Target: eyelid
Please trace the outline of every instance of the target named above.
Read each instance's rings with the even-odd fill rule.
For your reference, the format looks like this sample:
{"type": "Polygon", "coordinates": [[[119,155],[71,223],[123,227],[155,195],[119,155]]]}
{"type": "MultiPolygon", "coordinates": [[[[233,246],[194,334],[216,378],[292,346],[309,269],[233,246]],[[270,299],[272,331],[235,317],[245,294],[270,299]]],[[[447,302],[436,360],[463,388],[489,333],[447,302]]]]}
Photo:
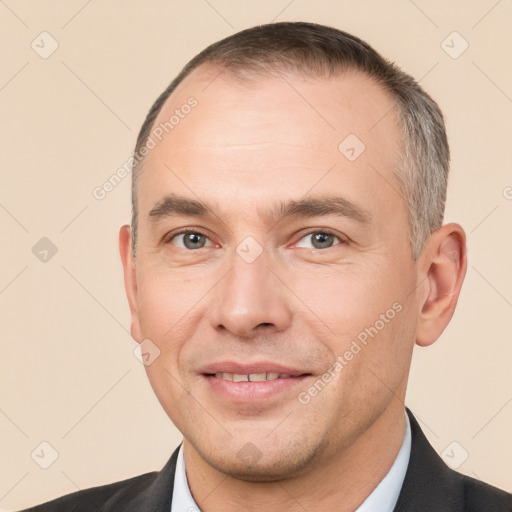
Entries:
{"type": "MultiPolygon", "coordinates": [[[[296,245],[304,238],[315,233],[323,233],[331,235],[337,238],[342,243],[349,243],[350,239],[345,235],[339,233],[329,228],[310,228],[309,230],[302,232],[295,242],[293,243],[292,247],[296,245]]],[[[199,228],[189,227],[182,228],[168,234],[164,238],[164,243],[166,244],[170,243],[178,236],[183,234],[192,233],[200,234],[208,239],[214,246],[218,245],[211,239],[209,235],[199,228]]],[[[332,246],[325,249],[331,248],[336,246],[332,246]]]]}
{"type": "MultiPolygon", "coordinates": [[[[341,243],[346,244],[350,242],[350,239],[345,235],[337,232],[329,228],[316,228],[310,229],[308,231],[301,233],[296,242],[292,245],[295,246],[304,238],[315,233],[322,233],[331,235],[337,238],[341,243]]],[[[337,244],[330,247],[323,249],[315,249],[324,251],[328,249],[340,244],[337,244]]]]}
{"type": "Polygon", "coordinates": [[[191,233],[199,234],[207,238],[213,245],[217,245],[210,237],[209,235],[205,233],[202,229],[196,228],[186,227],[188,228],[182,228],[167,234],[163,240],[164,244],[170,244],[176,237],[184,234],[191,233]]]}

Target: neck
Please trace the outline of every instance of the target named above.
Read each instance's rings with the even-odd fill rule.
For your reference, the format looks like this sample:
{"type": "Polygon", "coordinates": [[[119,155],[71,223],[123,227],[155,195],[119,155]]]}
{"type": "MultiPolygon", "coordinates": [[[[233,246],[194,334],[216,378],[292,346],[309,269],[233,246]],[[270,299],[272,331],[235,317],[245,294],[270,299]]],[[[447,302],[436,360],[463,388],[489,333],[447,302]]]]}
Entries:
{"type": "Polygon", "coordinates": [[[335,450],[322,456],[322,460],[315,461],[310,471],[297,477],[271,482],[254,482],[241,480],[222,473],[209,465],[185,438],[183,445],[187,477],[192,496],[203,512],[233,512],[243,510],[254,512],[261,511],[270,512],[286,510],[292,512],[335,510],[342,512],[354,511],[371,493],[389,471],[397,456],[403,442],[405,431],[404,406],[395,400],[374,423],[360,435],[350,446],[335,450]]]}

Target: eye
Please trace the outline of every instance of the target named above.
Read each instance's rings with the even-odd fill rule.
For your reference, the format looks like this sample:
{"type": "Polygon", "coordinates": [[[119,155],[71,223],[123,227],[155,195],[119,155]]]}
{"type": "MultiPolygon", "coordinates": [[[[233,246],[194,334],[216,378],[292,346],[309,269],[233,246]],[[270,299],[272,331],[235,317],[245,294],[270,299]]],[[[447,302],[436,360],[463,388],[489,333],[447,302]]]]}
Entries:
{"type": "Polygon", "coordinates": [[[200,232],[196,231],[188,230],[176,234],[169,239],[168,242],[178,247],[185,249],[201,249],[201,248],[214,245],[208,237],[200,232]]]}
{"type": "Polygon", "coordinates": [[[337,236],[327,231],[315,231],[309,233],[303,237],[301,239],[295,246],[303,248],[324,249],[329,248],[336,244],[336,242],[342,242],[342,240],[337,236]]]}

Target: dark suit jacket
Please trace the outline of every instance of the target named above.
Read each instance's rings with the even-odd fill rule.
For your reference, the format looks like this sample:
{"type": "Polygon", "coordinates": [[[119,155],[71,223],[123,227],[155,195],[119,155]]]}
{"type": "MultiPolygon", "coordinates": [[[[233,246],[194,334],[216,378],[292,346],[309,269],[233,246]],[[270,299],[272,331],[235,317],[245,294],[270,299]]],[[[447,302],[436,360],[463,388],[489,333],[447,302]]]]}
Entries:
{"type": "MultiPolygon", "coordinates": [[[[460,474],[448,468],[429,443],[411,412],[407,410],[410,419],[412,436],[411,456],[403,485],[394,512],[512,512],[512,495],[497,488],[460,474]]],[[[25,512],[170,512],[173,490],[174,477],[179,446],[160,472],[153,472],[115,483],[72,493],[42,505],[27,509],[25,512]]]]}

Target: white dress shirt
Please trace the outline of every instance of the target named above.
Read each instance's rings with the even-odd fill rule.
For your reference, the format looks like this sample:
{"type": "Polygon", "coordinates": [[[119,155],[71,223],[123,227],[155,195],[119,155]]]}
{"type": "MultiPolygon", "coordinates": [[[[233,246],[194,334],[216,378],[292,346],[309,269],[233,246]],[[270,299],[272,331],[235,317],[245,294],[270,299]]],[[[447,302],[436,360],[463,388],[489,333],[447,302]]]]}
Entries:
{"type": "MultiPolygon", "coordinates": [[[[411,432],[409,418],[405,413],[406,428],[403,442],[399,452],[392,466],[387,474],[378,485],[366,499],[354,512],[392,512],[396,504],[405,476],[408,466],[411,448],[411,432]]],[[[198,506],[191,495],[186,476],[182,445],[179,450],[174,481],[174,488],[171,508],[171,512],[201,512],[198,506]]]]}

